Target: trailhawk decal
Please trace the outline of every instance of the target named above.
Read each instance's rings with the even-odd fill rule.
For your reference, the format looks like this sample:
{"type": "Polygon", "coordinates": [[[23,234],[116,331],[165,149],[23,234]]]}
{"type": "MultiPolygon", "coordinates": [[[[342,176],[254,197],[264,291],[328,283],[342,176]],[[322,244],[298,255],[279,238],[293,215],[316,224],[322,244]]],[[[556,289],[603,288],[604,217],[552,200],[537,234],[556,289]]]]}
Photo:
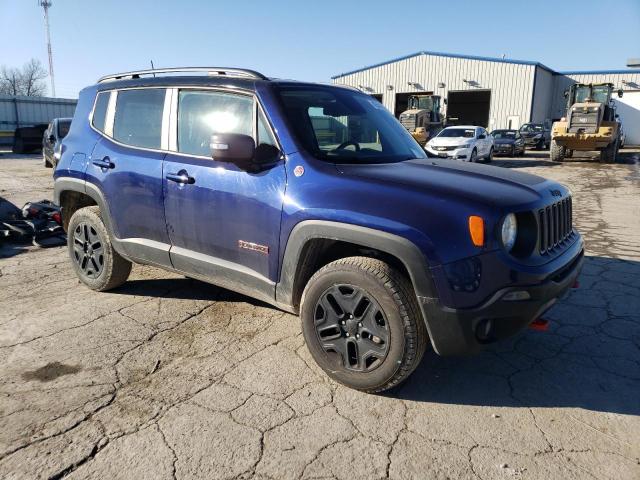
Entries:
{"type": "Polygon", "coordinates": [[[242,240],[238,240],[238,248],[245,249],[258,252],[259,253],[267,255],[269,254],[269,247],[265,245],[262,245],[242,240]]]}

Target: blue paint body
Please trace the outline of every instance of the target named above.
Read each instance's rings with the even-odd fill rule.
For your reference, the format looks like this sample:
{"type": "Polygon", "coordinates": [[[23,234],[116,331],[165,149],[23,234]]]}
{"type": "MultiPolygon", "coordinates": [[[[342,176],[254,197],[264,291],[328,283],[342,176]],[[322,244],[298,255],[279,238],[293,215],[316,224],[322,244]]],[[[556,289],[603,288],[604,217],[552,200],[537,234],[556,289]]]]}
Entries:
{"type": "Polygon", "coordinates": [[[570,261],[582,250],[582,240],[577,232],[564,248],[551,255],[542,256],[535,252],[525,258],[514,258],[501,248],[499,226],[505,215],[511,212],[531,212],[557,201],[552,190],[566,197],[569,191],[557,183],[513,170],[446,160],[420,159],[388,164],[349,165],[328,163],[316,158],[304,149],[295,136],[274,89],[289,82],[231,78],[166,77],[107,82],[82,90],[70,132],[64,140],[64,151],[54,177],[81,179],[97,187],[108,201],[114,236],[120,239],[147,239],[166,246],[166,255],[155,262],[169,267],[181,261],[171,254],[179,249],[228,262],[277,285],[281,280],[281,269],[289,237],[295,226],[306,220],[329,220],[383,231],[407,239],[424,254],[424,267],[431,273],[441,303],[449,307],[466,308],[480,304],[501,288],[513,285],[535,283],[570,261]],[[121,145],[91,129],[88,121],[97,91],[135,86],[167,87],[218,87],[253,94],[266,114],[283,152],[283,159],[261,173],[249,173],[232,164],[165,151],[151,152],[121,145]],[[480,287],[472,292],[453,292],[447,274],[448,266],[469,258],[476,258],[484,272],[480,287]],[[474,247],[469,235],[468,218],[471,214],[484,217],[486,242],[483,247],[474,247]],[[192,186],[167,181],[166,174],[185,171],[196,180],[192,186]],[[268,255],[238,248],[239,239],[268,247],[268,255]],[[107,156],[114,168],[102,168],[92,163],[107,156]],[[303,176],[293,175],[296,167],[304,168],[303,176]]]}

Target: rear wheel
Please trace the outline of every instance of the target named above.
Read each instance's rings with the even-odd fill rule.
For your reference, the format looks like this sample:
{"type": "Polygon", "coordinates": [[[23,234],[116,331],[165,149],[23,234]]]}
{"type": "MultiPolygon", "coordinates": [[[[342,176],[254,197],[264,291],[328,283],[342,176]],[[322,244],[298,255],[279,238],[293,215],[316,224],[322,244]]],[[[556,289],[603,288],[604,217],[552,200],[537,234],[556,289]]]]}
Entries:
{"type": "Polygon", "coordinates": [[[117,253],[113,248],[106,228],[102,220],[100,210],[96,205],[79,209],[73,215],[70,220],[67,232],[67,242],[69,254],[75,271],[80,280],[93,290],[104,291],[118,287],[126,281],[130,273],[132,264],[117,253]]]}
{"type": "Polygon", "coordinates": [[[607,147],[603,148],[600,152],[600,163],[615,163],[619,145],[619,139],[616,137],[615,141],[611,142],[607,147]]]}
{"type": "Polygon", "coordinates": [[[552,139],[550,149],[550,156],[551,160],[557,162],[561,162],[565,160],[567,150],[566,147],[558,145],[556,141],[552,139]]]}
{"type": "Polygon", "coordinates": [[[420,362],[426,348],[427,338],[426,328],[410,283],[403,275],[386,263],[379,260],[365,257],[347,257],[333,262],[320,269],[309,281],[303,294],[301,305],[302,330],[309,350],[316,363],[333,379],[351,388],[371,393],[384,391],[401,383],[413,372],[420,362]]]}

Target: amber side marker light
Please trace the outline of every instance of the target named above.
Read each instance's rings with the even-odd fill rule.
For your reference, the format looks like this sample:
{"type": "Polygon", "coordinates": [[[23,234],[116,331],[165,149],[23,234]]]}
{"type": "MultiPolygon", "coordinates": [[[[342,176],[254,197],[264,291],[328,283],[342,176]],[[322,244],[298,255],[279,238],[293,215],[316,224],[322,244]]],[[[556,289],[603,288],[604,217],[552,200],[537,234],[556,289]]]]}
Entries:
{"type": "Polygon", "coordinates": [[[469,220],[468,222],[470,235],[473,243],[475,246],[480,247],[484,246],[484,221],[482,217],[478,216],[469,216],[469,220]]]}

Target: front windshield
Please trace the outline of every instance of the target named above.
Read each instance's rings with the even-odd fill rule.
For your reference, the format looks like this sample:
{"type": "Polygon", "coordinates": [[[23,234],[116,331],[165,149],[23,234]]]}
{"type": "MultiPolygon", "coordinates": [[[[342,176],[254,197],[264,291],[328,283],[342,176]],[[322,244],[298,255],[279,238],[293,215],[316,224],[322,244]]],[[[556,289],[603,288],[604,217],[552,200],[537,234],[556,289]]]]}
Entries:
{"type": "Polygon", "coordinates": [[[426,157],[426,153],[406,130],[388,111],[380,102],[362,93],[342,88],[304,85],[278,87],[278,92],[290,124],[293,128],[298,139],[309,152],[320,159],[337,163],[389,163],[426,157]]]}
{"type": "Polygon", "coordinates": [[[516,137],[516,131],[510,130],[497,130],[492,132],[493,137],[497,139],[515,139],[516,137]]]}
{"type": "Polygon", "coordinates": [[[590,87],[587,85],[583,86],[576,87],[575,92],[575,103],[583,103],[587,101],[588,98],[589,100],[590,94],[590,87]]]}
{"type": "Polygon", "coordinates": [[[607,103],[609,95],[609,86],[594,86],[592,89],[592,96],[591,98],[592,102],[601,103],[607,103]]]}
{"type": "Polygon", "coordinates": [[[531,132],[542,132],[545,130],[544,129],[543,125],[537,124],[526,124],[521,127],[521,131],[530,133],[531,132]]]}
{"type": "Polygon", "coordinates": [[[439,137],[456,138],[475,138],[475,129],[453,128],[446,128],[440,132],[437,136],[439,137]]]}

